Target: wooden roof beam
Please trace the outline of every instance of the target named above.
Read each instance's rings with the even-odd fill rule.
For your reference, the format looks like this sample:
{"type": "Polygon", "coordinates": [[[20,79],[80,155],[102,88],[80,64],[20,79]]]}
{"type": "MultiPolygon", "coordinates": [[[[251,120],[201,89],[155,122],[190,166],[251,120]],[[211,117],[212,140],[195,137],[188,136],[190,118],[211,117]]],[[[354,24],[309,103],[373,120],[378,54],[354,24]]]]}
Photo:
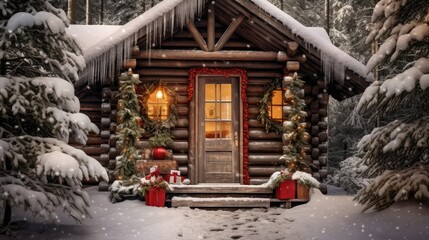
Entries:
{"type": "Polygon", "coordinates": [[[208,18],[207,29],[208,33],[207,38],[208,51],[210,52],[214,51],[215,43],[215,8],[213,3],[211,3],[209,4],[208,13],[208,18]]]}
{"type": "Polygon", "coordinates": [[[280,52],[254,51],[225,51],[207,52],[199,50],[153,50],[149,51],[140,52],[135,58],[140,59],[159,59],[192,60],[222,60],[226,61],[230,60],[243,61],[275,61],[280,62],[295,61],[304,62],[306,61],[306,57],[302,55],[300,56],[291,57],[286,54],[286,52],[278,51],[280,52]]]}
{"type": "Polygon", "coordinates": [[[245,16],[241,15],[239,16],[233,20],[224,33],[221,37],[216,44],[214,48],[214,51],[220,51],[224,46],[233,34],[243,21],[245,16]]]}
{"type": "Polygon", "coordinates": [[[208,47],[204,39],[192,21],[188,20],[187,25],[187,27],[192,36],[199,46],[201,50],[206,51],[208,51],[208,47]]]}

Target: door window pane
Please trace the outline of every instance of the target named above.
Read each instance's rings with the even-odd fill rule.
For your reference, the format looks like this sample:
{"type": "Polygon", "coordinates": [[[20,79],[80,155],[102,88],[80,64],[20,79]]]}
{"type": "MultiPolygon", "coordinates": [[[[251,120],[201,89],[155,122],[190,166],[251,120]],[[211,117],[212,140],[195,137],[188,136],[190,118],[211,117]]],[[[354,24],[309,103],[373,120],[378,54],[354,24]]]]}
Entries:
{"type": "Polygon", "coordinates": [[[205,87],[205,97],[207,101],[214,101],[216,97],[215,86],[215,84],[206,84],[205,87]]]}
{"type": "Polygon", "coordinates": [[[219,104],[221,105],[221,119],[224,120],[231,120],[231,103],[223,103],[219,104]]]}
{"type": "Polygon", "coordinates": [[[231,84],[221,84],[221,100],[226,101],[224,100],[231,101],[232,96],[231,91],[231,84]]]}
{"type": "Polygon", "coordinates": [[[221,138],[232,138],[232,126],[231,122],[222,122],[221,125],[221,138]]]}
{"type": "Polygon", "coordinates": [[[216,122],[210,121],[206,121],[205,128],[205,137],[208,138],[216,138],[217,126],[216,122]]]}

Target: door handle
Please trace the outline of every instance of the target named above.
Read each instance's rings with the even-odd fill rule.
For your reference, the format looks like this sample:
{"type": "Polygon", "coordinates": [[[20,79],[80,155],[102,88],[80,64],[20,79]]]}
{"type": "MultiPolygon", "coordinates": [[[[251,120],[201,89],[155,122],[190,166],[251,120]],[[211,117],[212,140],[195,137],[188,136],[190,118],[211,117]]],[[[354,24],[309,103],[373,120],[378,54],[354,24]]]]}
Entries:
{"type": "Polygon", "coordinates": [[[238,147],[238,133],[236,130],[234,133],[234,144],[237,149],[238,147]]]}

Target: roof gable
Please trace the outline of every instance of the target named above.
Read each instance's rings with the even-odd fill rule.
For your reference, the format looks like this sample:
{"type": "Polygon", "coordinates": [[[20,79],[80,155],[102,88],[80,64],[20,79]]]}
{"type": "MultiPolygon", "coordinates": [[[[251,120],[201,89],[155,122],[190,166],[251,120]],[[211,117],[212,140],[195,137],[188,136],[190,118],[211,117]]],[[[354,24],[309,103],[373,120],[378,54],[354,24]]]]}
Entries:
{"type": "MultiPolygon", "coordinates": [[[[227,25],[238,14],[245,14],[247,21],[237,29],[237,33],[250,31],[259,36],[248,40],[263,50],[268,51],[278,50],[287,46],[287,41],[296,41],[304,50],[302,54],[319,67],[329,85],[334,81],[347,86],[346,90],[355,87],[354,83],[346,83],[351,78],[358,83],[358,91],[348,94],[352,95],[362,91],[367,85],[366,81],[372,80],[372,75],[367,75],[367,70],[365,66],[333,45],[321,31],[306,27],[276,7],[266,0],[216,0],[216,7],[222,10],[222,15],[216,15],[217,19],[227,25]],[[258,28],[264,28],[264,33],[258,32],[258,28]]],[[[131,47],[140,39],[145,38],[148,50],[152,45],[171,35],[186,24],[186,19],[193,19],[202,15],[207,5],[212,3],[205,0],[165,0],[153,8],[121,27],[111,35],[98,43],[96,48],[92,48],[84,55],[89,68],[83,78],[83,82],[90,81],[93,76],[100,79],[107,80],[106,75],[115,76],[115,70],[125,58],[129,57],[131,47]]]]}

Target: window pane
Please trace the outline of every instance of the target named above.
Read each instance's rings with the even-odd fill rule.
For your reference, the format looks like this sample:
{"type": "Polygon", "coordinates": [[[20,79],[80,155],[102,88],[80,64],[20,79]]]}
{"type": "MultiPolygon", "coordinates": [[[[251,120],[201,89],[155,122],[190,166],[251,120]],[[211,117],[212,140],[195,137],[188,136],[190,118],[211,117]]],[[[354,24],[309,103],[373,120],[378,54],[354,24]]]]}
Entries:
{"type": "Polygon", "coordinates": [[[221,138],[232,138],[232,126],[231,122],[222,122],[221,125],[221,138]]]}
{"type": "Polygon", "coordinates": [[[282,106],[272,106],[272,118],[275,119],[282,119],[282,106]]]}
{"type": "Polygon", "coordinates": [[[206,100],[211,101],[215,100],[215,84],[206,84],[205,87],[205,96],[206,100]]]}
{"type": "Polygon", "coordinates": [[[221,100],[224,100],[231,101],[231,95],[232,97],[231,88],[231,84],[221,84],[221,100]]]}
{"type": "Polygon", "coordinates": [[[205,137],[208,138],[216,138],[216,122],[206,121],[205,128],[205,137]]]}
{"type": "Polygon", "coordinates": [[[231,118],[231,103],[221,103],[221,119],[224,120],[230,120],[231,118]]]}
{"type": "Polygon", "coordinates": [[[273,91],[272,104],[275,105],[282,105],[282,90],[275,90],[273,91]]]}
{"type": "Polygon", "coordinates": [[[206,103],[205,106],[205,113],[206,119],[215,119],[216,113],[215,107],[215,103],[206,103]]]}

